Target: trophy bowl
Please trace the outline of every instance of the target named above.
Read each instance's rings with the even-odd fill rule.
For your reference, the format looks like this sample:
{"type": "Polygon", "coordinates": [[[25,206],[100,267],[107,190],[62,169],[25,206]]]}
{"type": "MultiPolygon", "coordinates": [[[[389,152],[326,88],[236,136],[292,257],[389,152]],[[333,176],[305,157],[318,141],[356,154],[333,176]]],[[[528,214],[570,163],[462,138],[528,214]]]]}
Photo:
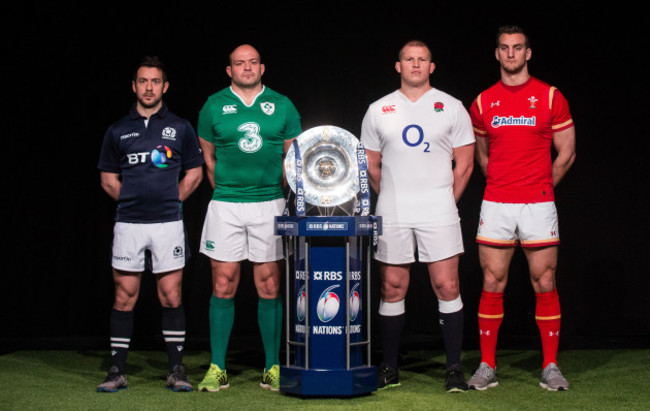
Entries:
{"type": "MultiPolygon", "coordinates": [[[[359,190],[359,176],[357,158],[357,148],[359,141],[353,134],[341,128],[334,126],[318,126],[305,131],[296,138],[300,157],[302,161],[302,182],[305,202],[318,207],[334,207],[347,202],[356,197],[359,190]]],[[[291,145],[285,158],[284,165],[287,181],[294,193],[296,192],[296,158],[295,145],[291,145]]]]}

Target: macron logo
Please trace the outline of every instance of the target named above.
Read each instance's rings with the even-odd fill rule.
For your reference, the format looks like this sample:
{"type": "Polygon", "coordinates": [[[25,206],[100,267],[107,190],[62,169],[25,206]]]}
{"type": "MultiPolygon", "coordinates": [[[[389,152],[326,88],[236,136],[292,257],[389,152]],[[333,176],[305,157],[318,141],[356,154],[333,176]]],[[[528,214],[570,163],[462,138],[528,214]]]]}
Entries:
{"type": "Polygon", "coordinates": [[[128,139],[131,138],[135,137],[139,137],[139,133],[137,132],[133,132],[133,133],[122,135],[120,136],[120,140],[128,139]]]}

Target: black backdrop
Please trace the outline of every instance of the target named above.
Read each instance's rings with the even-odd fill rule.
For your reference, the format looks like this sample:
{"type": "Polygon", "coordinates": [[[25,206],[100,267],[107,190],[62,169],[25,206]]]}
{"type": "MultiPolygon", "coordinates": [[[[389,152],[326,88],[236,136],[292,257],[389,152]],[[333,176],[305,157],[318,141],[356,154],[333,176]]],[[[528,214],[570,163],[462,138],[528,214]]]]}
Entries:
{"type": "MultiPolygon", "coordinates": [[[[612,4],[601,10],[593,2],[544,2],[544,9],[511,3],[471,6],[432,1],[422,3],[354,6],[335,2],[324,4],[307,2],[232,6],[212,2],[209,7],[131,3],[128,7],[90,2],[73,7],[28,5],[6,6],[2,16],[2,110],[4,166],[2,237],[4,264],[0,289],[1,339],[4,348],[80,347],[89,342],[107,347],[108,319],[113,293],[109,266],[114,204],[100,188],[96,165],[102,137],[108,125],[127,112],[134,99],[129,85],[133,67],[143,55],[159,55],[168,65],[171,84],[166,100],[172,110],[196,124],[198,110],[209,95],[229,84],[225,69],[227,54],[238,44],[251,43],[261,51],[266,68],[263,83],[290,97],[302,115],[303,129],[326,124],[338,125],[358,136],[366,105],[398,87],[399,81],[393,67],[398,48],[407,40],[417,37],[428,42],[437,65],[431,84],[461,99],[467,108],[476,94],[498,80],[498,67],[493,55],[495,29],[505,23],[525,26],[532,41],[531,73],[561,90],[569,100],[577,131],[577,162],[556,191],[562,240],[557,284],[563,308],[563,345],[570,346],[648,346],[650,323],[647,293],[650,283],[646,260],[648,245],[646,139],[648,41],[637,10],[612,4]]],[[[198,241],[210,190],[206,180],[184,206],[193,257],[185,269],[184,302],[188,318],[188,340],[198,348],[207,349],[210,280],[208,259],[198,253],[198,241]]],[[[467,248],[460,265],[468,347],[476,347],[476,314],[482,282],[474,237],[484,182],[476,169],[459,206],[467,248]]],[[[520,346],[536,340],[534,300],[521,251],[512,263],[502,340],[520,346]]],[[[421,266],[415,266],[407,303],[407,335],[437,338],[436,301],[421,266]]],[[[159,331],[159,311],[153,278],[147,275],[137,307],[135,344],[146,346],[159,331]]],[[[234,335],[256,335],[256,298],[249,271],[248,264],[237,298],[237,319],[234,335]]]]}

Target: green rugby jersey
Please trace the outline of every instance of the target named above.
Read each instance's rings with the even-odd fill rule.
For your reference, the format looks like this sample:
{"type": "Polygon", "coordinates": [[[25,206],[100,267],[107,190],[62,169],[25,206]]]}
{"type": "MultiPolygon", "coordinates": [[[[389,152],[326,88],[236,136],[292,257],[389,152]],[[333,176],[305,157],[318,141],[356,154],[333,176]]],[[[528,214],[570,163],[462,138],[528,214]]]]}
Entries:
{"type": "Polygon", "coordinates": [[[215,188],[212,198],[219,201],[242,202],[268,201],[283,197],[282,186],[282,178],[284,141],[296,137],[302,132],[299,115],[295,107],[287,97],[265,87],[250,106],[246,106],[229,86],[209,97],[200,111],[197,130],[199,136],[215,145],[216,164],[214,172],[215,188]]]}

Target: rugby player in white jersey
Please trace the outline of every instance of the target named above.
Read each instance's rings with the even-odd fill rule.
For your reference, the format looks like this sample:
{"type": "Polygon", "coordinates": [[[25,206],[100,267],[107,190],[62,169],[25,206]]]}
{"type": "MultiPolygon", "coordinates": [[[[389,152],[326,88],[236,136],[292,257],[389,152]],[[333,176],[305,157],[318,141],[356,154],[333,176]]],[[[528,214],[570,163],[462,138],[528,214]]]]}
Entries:
{"type": "Polygon", "coordinates": [[[409,285],[411,264],[415,262],[416,248],[418,261],[426,264],[432,286],[438,301],[439,317],[446,353],[446,388],[448,392],[466,392],[467,386],[460,365],[463,329],[463,306],[459,288],[458,269],[459,257],[464,251],[459,215],[456,205],[467,184],[473,169],[474,147],[475,140],[469,115],[459,100],[431,86],[430,77],[435,68],[429,47],[421,41],[409,41],[400,51],[395,67],[401,81],[400,88],[370,105],[362,123],[361,140],[367,152],[370,183],[378,195],[375,213],[383,218],[383,231],[374,257],[380,264],[381,283],[380,324],[383,359],[378,372],[378,389],[399,385],[397,357],[405,318],[405,299],[409,285]]]}

